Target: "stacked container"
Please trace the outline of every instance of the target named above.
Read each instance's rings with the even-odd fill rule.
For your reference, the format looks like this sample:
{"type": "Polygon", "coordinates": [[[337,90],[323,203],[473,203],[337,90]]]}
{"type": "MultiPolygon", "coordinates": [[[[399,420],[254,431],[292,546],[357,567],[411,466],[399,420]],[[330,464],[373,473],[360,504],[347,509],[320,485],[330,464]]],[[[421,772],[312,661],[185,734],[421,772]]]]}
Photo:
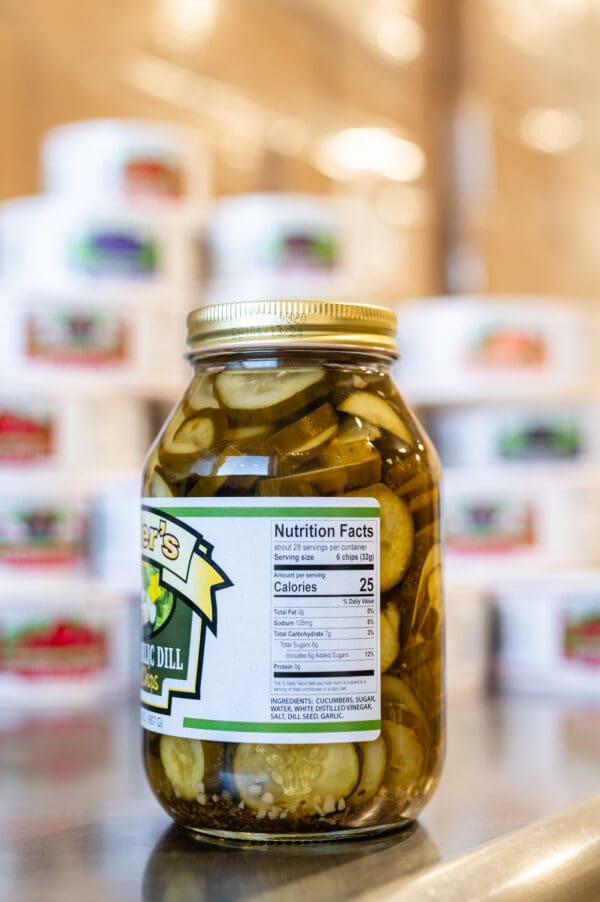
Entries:
{"type": "Polygon", "coordinates": [[[298,194],[273,193],[269,194],[248,194],[229,197],[215,203],[207,229],[207,253],[210,275],[205,287],[204,302],[210,304],[225,301],[243,301],[289,299],[348,298],[349,282],[346,261],[342,209],[332,198],[298,194]]]}
{"type": "MultiPolygon", "coordinates": [[[[510,688],[557,689],[561,680],[543,680],[535,660],[537,646],[544,646],[548,671],[562,659],[541,641],[536,645],[531,636],[563,635],[570,613],[579,616],[581,592],[565,592],[571,577],[591,599],[584,612],[587,618],[600,588],[600,560],[596,538],[600,530],[600,399],[594,385],[598,324],[583,307],[540,298],[436,298],[399,310],[399,343],[404,356],[399,366],[400,383],[411,401],[421,406],[429,432],[441,456],[445,475],[445,536],[449,585],[467,585],[481,594],[481,605],[491,596],[499,621],[497,672],[500,682],[510,688]],[[555,581],[562,579],[561,603],[556,603],[555,581]],[[517,648],[514,637],[521,631],[523,637],[517,648]]],[[[582,685],[599,685],[588,677],[600,660],[597,649],[595,665],[588,654],[582,685]]],[[[454,613],[449,603],[448,616],[450,625],[454,613]]]]}
{"type": "Polygon", "coordinates": [[[180,358],[185,317],[194,302],[200,275],[200,231],[209,175],[206,156],[193,135],[169,126],[140,122],[101,121],[76,123],[56,129],[45,138],[41,152],[45,195],[6,202],[0,209],[0,566],[8,590],[0,602],[0,698],[5,705],[30,708],[82,704],[135,685],[133,644],[139,618],[138,507],[139,470],[151,437],[154,402],[174,400],[184,384],[185,366],[180,358]]]}

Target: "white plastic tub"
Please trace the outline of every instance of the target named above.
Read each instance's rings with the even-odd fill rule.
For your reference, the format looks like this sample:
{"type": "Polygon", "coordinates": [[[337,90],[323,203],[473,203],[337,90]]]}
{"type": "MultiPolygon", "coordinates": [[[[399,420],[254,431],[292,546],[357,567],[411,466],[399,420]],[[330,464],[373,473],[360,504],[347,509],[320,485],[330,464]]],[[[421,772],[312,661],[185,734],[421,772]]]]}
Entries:
{"type": "Polygon", "coordinates": [[[337,208],[330,198],[297,194],[249,194],[229,197],[214,205],[208,224],[207,239],[210,264],[210,280],[205,289],[205,303],[217,303],[222,301],[329,296],[338,298],[346,289],[343,276],[342,228],[337,208]]]}
{"type": "Polygon", "coordinates": [[[22,473],[2,469],[0,476],[0,573],[2,577],[83,573],[88,567],[88,540],[87,533],[91,487],[91,480],[66,470],[61,473],[29,473],[25,479],[22,473]]]}
{"type": "Polygon", "coordinates": [[[5,467],[35,468],[88,467],[117,467],[140,466],[148,447],[150,438],[149,412],[146,403],[119,397],[78,400],[70,397],[58,398],[33,397],[0,391],[0,474],[5,467]]]}
{"type": "Polygon", "coordinates": [[[450,698],[481,697],[485,695],[491,669],[491,627],[490,606],[485,592],[472,586],[448,582],[445,596],[446,636],[446,673],[447,693],[450,698]]]}
{"type": "Polygon", "coordinates": [[[482,406],[439,409],[430,413],[427,419],[428,431],[444,463],[450,465],[491,466],[509,464],[600,463],[600,406],[591,404],[565,405],[539,405],[482,406]]]}
{"type": "Polygon", "coordinates": [[[478,567],[483,574],[501,573],[508,566],[539,566],[550,563],[584,563],[598,559],[597,537],[600,531],[600,499],[598,474],[589,470],[540,469],[533,472],[520,468],[475,470],[468,467],[446,468],[444,483],[444,523],[447,558],[451,572],[469,571],[473,575],[478,567]]]}
{"type": "Polygon", "coordinates": [[[47,192],[105,199],[112,198],[133,203],[171,203],[187,200],[204,201],[210,192],[210,167],[206,146],[196,132],[167,123],[138,120],[103,119],[77,121],[53,129],[45,135],[42,144],[42,184],[47,192]]]}
{"type": "Polygon", "coordinates": [[[137,472],[129,475],[114,476],[104,481],[93,494],[91,505],[90,532],[91,568],[96,577],[117,590],[139,598],[141,590],[140,521],[141,473],[137,472]]]}
{"type": "Polygon", "coordinates": [[[190,288],[198,284],[201,271],[201,252],[198,218],[176,211],[142,211],[101,201],[86,203],[78,198],[41,196],[9,201],[0,205],[0,263],[3,279],[21,286],[80,290],[98,285],[104,288],[127,286],[130,292],[136,287],[152,288],[159,291],[190,288]]]}
{"type": "Polygon", "coordinates": [[[589,389],[594,370],[595,325],[585,313],[571,302],[562,304],[549,298],[474,296],[438,298],[396,307],[399,321],[398,341],[401,358],[396,368],[399,382],[412,402],[432,404],[450,402],[525,399],[536,402],[540,398],[556,401],[561,392],[568,394],[577,389],[589,389]]]}
{"type": "Polygon", "coordinates": [[[131,661],[132,637],[137,625],[132,602],[87,579],[44,579],[4,580],[0,607],[0,701],[3,708],[22,712],[35,710],[41,713],[59,709],[87,707],[131,690],[133,681],[131,661]]]}
{"type": "Polygon", "coordinates": [[[135,304],[122,292],[95,292],[91,293],[7,290],[5,286],[0,292],[0,377],[2,384],[32,392],[113,395],[123,390],[147,396],[174,399],[185,383],[186,367],[182,360],[185,314],[180,310],[157,305],[154,295],[140,294],[135,304]]]}
{"type": "Polygon", "coordinates": [[[600,698],[600,571],[590,571],[517,582],[506,582],[496,590],[494,600],[498,621],[498,643],[496,673],[499,686],[507,691],[600,698]]]}

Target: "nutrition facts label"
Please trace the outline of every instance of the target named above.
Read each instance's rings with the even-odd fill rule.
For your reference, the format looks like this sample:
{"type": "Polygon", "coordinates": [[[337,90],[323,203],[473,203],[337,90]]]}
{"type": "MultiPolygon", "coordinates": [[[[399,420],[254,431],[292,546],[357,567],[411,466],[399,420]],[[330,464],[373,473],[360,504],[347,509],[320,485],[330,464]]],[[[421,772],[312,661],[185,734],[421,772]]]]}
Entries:
{"type": "Polygon", "coordinates": [[[359,742],[377,739],[381,730],[379,626],[380,510],[377,499],[360,496],[337,497],[144,499],[141,537],[144,589],[142,596],[142,724],[148,729],[173,736],[230,742],[288,744],[359,742]]]}
{"type": "Polygon", "coordinates": [[[271,717],[284,719],[292,717],[325,724],[337,724],[344,730],[353,721],[379,717],[379,573],[379,520],[367,511],[360,517],[355,515],[342,518],[321,518],[306,522],[296,517],[272,521],[272,629],[271,652],[272,682],[271,717]]]}

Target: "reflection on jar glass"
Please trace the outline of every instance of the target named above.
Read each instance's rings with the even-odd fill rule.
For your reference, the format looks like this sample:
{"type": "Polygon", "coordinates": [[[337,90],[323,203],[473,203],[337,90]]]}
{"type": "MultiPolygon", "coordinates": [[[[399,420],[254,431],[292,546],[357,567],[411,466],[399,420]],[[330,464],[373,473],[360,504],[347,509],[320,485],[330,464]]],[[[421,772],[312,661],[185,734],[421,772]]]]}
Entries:
{"type": "Polygon", "coordinates": [[[395,316],[382,308],[319,302],[267,302],[199,309],[187,319],[193,380],[150,451],[143,479],[142,714],[146,771],[156,797],[180,825],[213,836],[267,839],[336,838],[387,830],[407,824],[418,814],[438,781],[443,751],[443,620],[438,458],[396,389],[389,370],[395,357],[395,316]]]}

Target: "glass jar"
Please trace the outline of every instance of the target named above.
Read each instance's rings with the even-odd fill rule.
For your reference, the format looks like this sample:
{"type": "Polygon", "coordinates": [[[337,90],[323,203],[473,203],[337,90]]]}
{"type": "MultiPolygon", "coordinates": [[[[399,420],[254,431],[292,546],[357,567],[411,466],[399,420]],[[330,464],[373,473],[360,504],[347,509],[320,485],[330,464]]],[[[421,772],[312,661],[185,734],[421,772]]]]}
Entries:
{"type": "Polygon", "coordinates": [[[444,746],[443,622],[438,460],[427,438],[398,393],[389,371],[397,353],[395,314],[383,308],[337,303],[280,301],[220,305],[198,309],[188,316],[189,359],[195,375],[151,450],[145,467],[142,533],[142,718],[145,765],[150,785],[161,804],[179,824],[200,834],[248,840],[318,840],[374,833],[400,827],[415,818],[438,782],[444,746]]]}

